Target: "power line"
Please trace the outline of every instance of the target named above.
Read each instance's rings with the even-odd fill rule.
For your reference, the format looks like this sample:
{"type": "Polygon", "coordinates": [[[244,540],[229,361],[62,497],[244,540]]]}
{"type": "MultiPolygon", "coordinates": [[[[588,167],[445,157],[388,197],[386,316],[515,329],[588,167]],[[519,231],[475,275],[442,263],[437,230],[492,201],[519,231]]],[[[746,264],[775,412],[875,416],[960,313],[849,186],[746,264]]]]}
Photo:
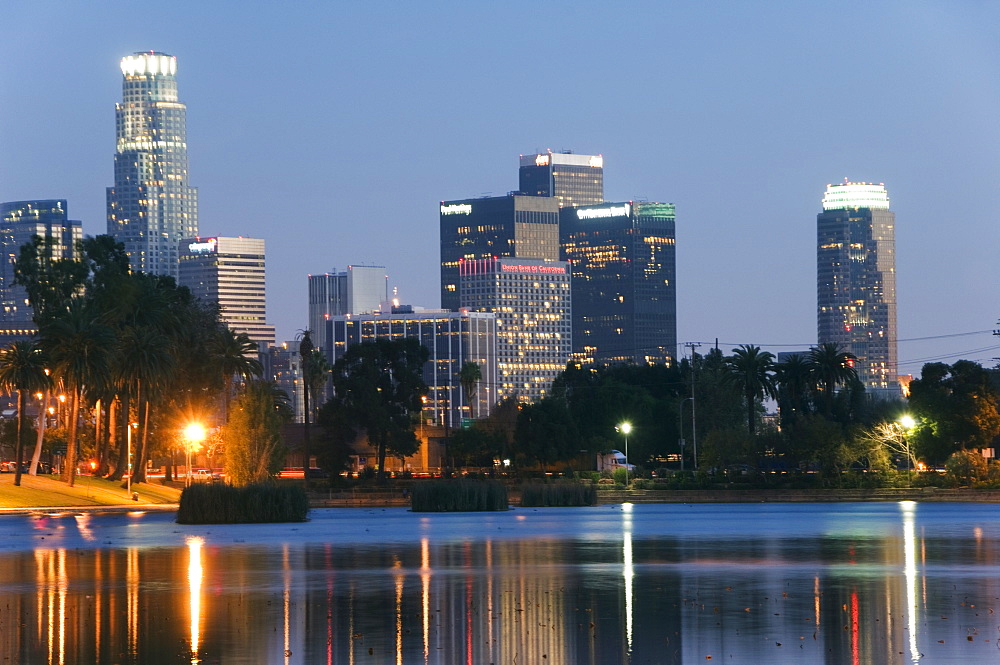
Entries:
{"type": "MultiPolygon", "coordinates": [[[[951,338],[971,336],[975,335],[988,334],[992,335],[995,332],[991,329],[986,330],[973,331],[921,337],[898,339],[897,343],[915,342],[951,338]]],[[[815,346],[816,342],[809,342],[794,344],[786,343],[774,344],[751,342],[749,343],[760,347],[793,347],[798,348],[815,346]]],[[[718,344],[726,346],[739,346],[749,342],[729,342],[719,341],[718,344]]],[[[700,343],[714,346],[716,342],[701,342],[700,343]]]]}

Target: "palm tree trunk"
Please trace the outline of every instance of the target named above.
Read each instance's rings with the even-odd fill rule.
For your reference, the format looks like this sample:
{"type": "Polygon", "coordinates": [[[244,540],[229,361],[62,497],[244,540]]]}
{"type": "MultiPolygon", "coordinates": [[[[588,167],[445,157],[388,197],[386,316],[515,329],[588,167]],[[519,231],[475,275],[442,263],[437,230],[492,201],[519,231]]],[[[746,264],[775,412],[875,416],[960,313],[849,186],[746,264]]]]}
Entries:
{"type": "Polygon", "coordinates": [[[46,390],[42,407],[36,443],[29,472],[33,476],[37,476],[38,467],[43,443],[47,420],[47,415],[49,392],[50,391],[46,390]]]}
{"type": "Polygon", "coordinates": [[[79,404],[82,389],[72,391],[71,396],[70,419],[68,430],[67,451],[61,478],[67,483],[69,487],[73,487],[75,483],[77,460],[77,442],[78,426],[79,404]]]}
{"type": "Polygon", "coordinates": [[[23,439],[24,427],[24,412],[25,406],[24,389],[19,389],[18,394],[17,407],[18,411],[17,422],[17,438],[15,451],[16,466],[14,482],[14,486],[20,486],[21,482],[24,443],[23,439]]]}
{"type": "Polygon", "coordinates": [[[145,463],[147,455],[149,408],[149,403],[148,396],[144,395],[140,384],[137,388],[137,416],[139,420],[141,429],[139,454],[134,464],[134,472],[133,483],[140,482],[146,482],[145,471],[145,463]]]}
{"type": "MultiPolygon", "coordinates": [[[[122,390],[116,401],[118,405],[115,417],[112,422],[112,426],[115,432],[115,438],[118,443],[118,454],[114,470],[108,477],[109,480],[117,481],[122,479],[127,470],[128,464],[127,456],[128,454],[127,445],[122,445],[128,441],[122,438],[123,428],[123,422],[125,428],[129,427],[130,417],[130,402],[128,390],[122,390]]],[[[127,429],[124,433],[127,438],[128,433],[127,429]]]]}

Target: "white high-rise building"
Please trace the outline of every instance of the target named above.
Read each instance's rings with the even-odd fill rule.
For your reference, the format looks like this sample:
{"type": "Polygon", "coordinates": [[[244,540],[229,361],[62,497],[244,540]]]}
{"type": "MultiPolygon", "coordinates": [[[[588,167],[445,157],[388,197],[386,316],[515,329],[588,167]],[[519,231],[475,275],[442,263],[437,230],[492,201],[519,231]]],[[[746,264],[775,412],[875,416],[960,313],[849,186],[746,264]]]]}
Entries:
{"type": "Polygon", "coordinates": [[[219,304],[221,320],[234,332],[247,334],[263,351],[275,344],[275,327],[266,323],[265,240],[239,237],[184,238],[180,244],[179,276],[178,283],[189,288],[197,298],[219,304]]]}
{"type": "Polygon", "coordinates": [[[160,52],[141,52],[122,58],[123,98],[116,106],[116,148],[114,160],[114,186],[107,189],[107,232],[125,245],[133,270],[178,277],[179,241],[199,236],[197,189],[188,185],[188,159],[186,137],[186,106],[178,100],[175,57],[160,52]]]}

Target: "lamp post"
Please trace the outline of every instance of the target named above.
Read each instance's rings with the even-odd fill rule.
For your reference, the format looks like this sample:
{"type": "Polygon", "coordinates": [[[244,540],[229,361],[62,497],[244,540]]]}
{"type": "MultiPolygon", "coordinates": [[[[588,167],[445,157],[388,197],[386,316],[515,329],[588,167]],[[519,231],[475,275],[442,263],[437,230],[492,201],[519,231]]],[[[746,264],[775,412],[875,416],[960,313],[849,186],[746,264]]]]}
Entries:
{"type": "Polygon", "coordinates": [[[191,454],[205,438],[206,434],[203,426],[197,423],[191,423],[186,427],[184,432],[187,443],[185,447],[186,457],[186,473],[185,486],[189,486],[191,482],[190,465],[191,467],[191,454]]]}
{"type": "Polygon", "coordinates": [[[908,481],[908,488],[912,483],[912,459],[910,447],[909,432],[916,424],[915,418],[908,414],[904,414],[898,421],[902,434],[907,461],[908,481]]]}
{"type": "Polygon", "coordinates": [[[629,467],[628,444],[628,436],[632,429],[631,423],[624,422],[616,427],[616,430],[620,432],[624,435],[625,451],[626,490],[629,483],[629,467]]]}
{"type": "Polygon", "coordinates": [[[678,407],[678,419],[680,435],[679,443],[681,462],[681,471],[684,471],[684,450],[685,442],[684,435],[683,416],[682,412],[684,403],[688,401],[692,401],[692,425],[693,423],[693,418],[694,398],[690,397],[680,401],[678,407]]]}
{"type": "Polygon", "coordinates": [[[137,427],[137,423],[129,422],[127,428],[127,480],[126,482],[127,496],[131,497],[132,460],[132,450],[131,446],[132,442],[132,431],[133,427],[137,427]]]}

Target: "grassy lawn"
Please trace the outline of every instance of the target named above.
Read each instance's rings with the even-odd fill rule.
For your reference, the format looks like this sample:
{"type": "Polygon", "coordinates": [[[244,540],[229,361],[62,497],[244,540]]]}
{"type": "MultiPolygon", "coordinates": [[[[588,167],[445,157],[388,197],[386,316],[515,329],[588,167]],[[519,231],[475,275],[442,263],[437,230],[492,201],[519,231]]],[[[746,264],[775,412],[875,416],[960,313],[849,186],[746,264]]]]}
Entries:
{"type": "Polygon", "coordinates": [[[20,488],[13,485],[14,473],[0,474],[0,508],[17,508],[74,506],[131,505],[174,503],[179,501],[180,490],[158,484],[132,484],[132,491],[139,493],[139,501],[131,502],[120,482],[114,482],[88,476],[78,476],[72,489],[54,476],[38,476],[22,475],[20,488]]]}

